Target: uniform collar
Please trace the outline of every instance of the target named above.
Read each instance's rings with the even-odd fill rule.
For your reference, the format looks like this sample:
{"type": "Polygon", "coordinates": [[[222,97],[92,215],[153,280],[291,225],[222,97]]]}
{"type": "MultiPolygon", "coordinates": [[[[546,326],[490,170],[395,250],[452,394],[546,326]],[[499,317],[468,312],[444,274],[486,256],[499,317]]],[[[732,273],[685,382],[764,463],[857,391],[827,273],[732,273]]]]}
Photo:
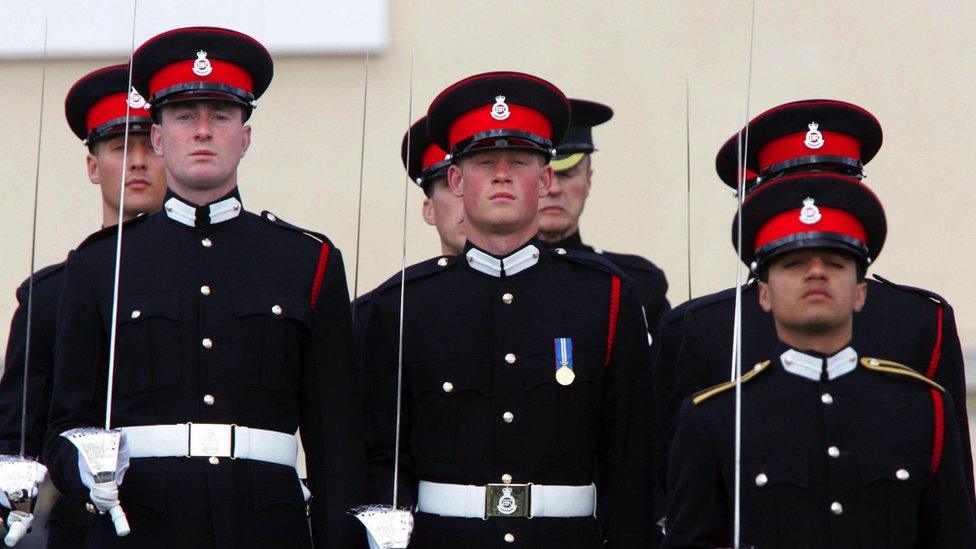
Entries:
{"type": "Polygon", "coordinates": [[[511,276],[530,268],[537,264],[541,255],[539,242],[534,238],[508,256],[498,257],[481,250],[469,242],[466,245],[465,257],[468,265],[475,270],[494,277],[511,276]]]}
{"type": "Polygon", "coordinates": [[[830,381],[849,373],[857,367],[857,360],[858,356],[855,350],[848,346],[838,352],[830,356],[823,355],[809,351],[803,352],[790,348],[780,355],[780,361],[784,369],[789,373],[815,381],[830,381]]]}
{"type": "Polygon", "coordinates": [[[168,218],[176,222],[191,228],[205,228],[231,220],[239,216],[242,210],[239,190],[235,188],[222,198],[203,206],[196,206],[184,200],[171,190],[167,190],[167,198],[164,204],[164,210],[168,218]]]}
{"type": "Polygon", "coordinates": [[[562,248],[566,249],[590,251],[590,248],[582,242],[579,230],[561,240],[551,243],[547,243],[547,246],[551,248],[562,248]]]}

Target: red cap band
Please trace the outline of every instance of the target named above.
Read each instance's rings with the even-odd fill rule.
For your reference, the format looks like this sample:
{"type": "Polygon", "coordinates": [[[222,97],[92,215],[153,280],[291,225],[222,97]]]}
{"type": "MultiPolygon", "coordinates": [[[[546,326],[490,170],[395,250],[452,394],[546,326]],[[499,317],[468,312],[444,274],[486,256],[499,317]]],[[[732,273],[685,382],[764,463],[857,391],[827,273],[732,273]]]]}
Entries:
{"type": "Polygon", "coordinates": [[[444,161],[447,154],[446,152],[435,144],[431,144],[425,151],[422,157],[421,166],[421,171],[433,165],[444,161]]]}
{"type": "Polygon", "coordinates": [[[159,91],[182,84],[200,82],[205,82],[231,86],[253,94],[253,79],[248,71],[236,64],[217,60],[209,60],[211,71],[206,76],[201,76],[193,72],[194,60],[185,59],[171,64],[156,72],[150,80],[149,87],[151,97],[156,95],[159,91]]]}
{"type": "Polygon", "coordinates": [[[455,147],[457,143],[485,131],[501,129],[511,129],[531,133],[548,140],[552,139],[552,125],[548,118],[539,111],[531,108],[507,103],[509,116],[502,121],[492,117],[492,103],[479,107],[462,115],[453,123],[448,131],[448,139],[451,149],[455,147]]]}
{"type": "Polygon", "coordinates": [[[854,239],[866,245],[868,244],[866,231],[864,225],[853,215],[843,210],[826,207],[818,207],[821,218],[816,223],[810,224],[801,221],[801,209],[792,210],[780,214],[767,221],[757,233],[754,243],[754,250],[758,250],[770,243],[791,235],[809,232],[818,232],[837,233],[854,239]]]}
{"type": "Polygon", "coordinates": [[[758,150],[757,156],[761,171],[788,160],[812,155],[837,156],[852,158],[860,160],[861,156],[861,142],[850,135],[825,131],[821,131],[823,146],[815,149],[808,147],[805,143],[809,132],[800,132],[781,137],[770,142],[758,150]]]}
{"type": "Polygon", "coordinates": [[[136,117],[149,118],[148,110],[141,108],[131,108],[128,103],[129,94],[125,93],[107,95],[93,104],[86,114],[86,129],[89,133],[94,129],[110,121],[125,117],[127,113],[132,118],[136,117]]]}

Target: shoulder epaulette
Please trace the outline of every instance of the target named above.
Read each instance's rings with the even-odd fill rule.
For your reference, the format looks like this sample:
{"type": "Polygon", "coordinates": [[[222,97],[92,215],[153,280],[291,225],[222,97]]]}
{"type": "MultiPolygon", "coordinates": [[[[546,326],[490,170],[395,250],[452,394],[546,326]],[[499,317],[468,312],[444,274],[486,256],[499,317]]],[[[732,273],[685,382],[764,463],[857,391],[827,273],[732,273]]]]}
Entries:
{"type": "Polygon", "coordinates": [[[606,251],[600,251],[598,255],[602,255],[618,266],[635,269],[648,272],[657,275],[663,276],[663,270],[658,267],[652,262],[641,256],[630,254],[623,254],[606,251]]]}
{"type": "Polygon", "coordinates": [[[697,405],[714,396],[733,388],[739,383],[745,383],[754,378],[767,369],[771,363],[770,359],[757,364],[748,372],[742,375],[738,381],[730,382],[726,382],[698,392],[693,395],[692,399],[693,403],[697,405]]]}
{"type": "MultiPolygon", "coordinates": [[[[721,291],[694,298],[688,304],[687,311],[695,311],[709,307],[718,304],[726,302],[734,302],[735,296],[735,287],[722,290],[721,291]]],[[[742,286],[742,292],[751,291],[756,285],[757,279],[751,279],[742,286]]]]}
{"type": "Polygon", "coordinates": [[[554,248],[549,250],[553,257],[569,260],[577,263],[582,264],[605,271],[617,276],[628,277],[621,269],[621,268],[604,256],[593,252],[560,248],[554,248]]]}
{"type": "Polygon", "coordinates": [[[934,381],[928,378],[909,367],[896,362],[869,357],[863,357],[860,361],[863,367],[869,370],[879,372],[902,376],[916,380],[929,385],[935,388],[941,392],[945,392],[944,388],[934,381]]]}
{"type": "MultiPolygon", "coordinates": [[[[63,271],[65,266],[65,262],[61,262],[53,265],[47,266],[33,273],[33,283],[35,287],[47,279],[63,271]]],[[[30,278],[23,281],[16,291],[17,300],[21,302],[26,300],[29,292],[30,282],[30,278]]]]}
{"type": "MultiPolygon", "coordinates": [[[[87,237],[77,246],[76,250],[80,250],[111,235],[113,236],[117,234],[117,225],[103,228],[91,234],[87,237]]],[[[132,219],[124,222],[122,225],[123,232],[130,227],[139,223],[140,223],[149,217],[149,215],[140,215],[132,219]]]]}
{"type": "Polygon", "coordinates": [[[928,290],[907,285],[897,284],[875,273],[876,274],[872,274],[873,279],[889,287],[923,296],[937,303],[944,305],[948,305],[947,301],[940,295],[928,290]]]}
{"type": "Polygon", "coordinates": [[[283,220],[269,211],[261,211],[260,218],[271,225],[305,235],[321,243],[328,243],[332,245],[331,241],[323,234],[293,225],[283,220]]]}
{"type": "MultiPolygon", "coordinates": [[[[410,282],[440,273],[444,272],[458,263],[458,256],[438,256],[407,267],[402,277],[405,281],[410,282]]],[[[377,294],[400,284],[402,274],[398,271],[395,275],[392,276],[374,290],[371,294],[377,294]]]]}

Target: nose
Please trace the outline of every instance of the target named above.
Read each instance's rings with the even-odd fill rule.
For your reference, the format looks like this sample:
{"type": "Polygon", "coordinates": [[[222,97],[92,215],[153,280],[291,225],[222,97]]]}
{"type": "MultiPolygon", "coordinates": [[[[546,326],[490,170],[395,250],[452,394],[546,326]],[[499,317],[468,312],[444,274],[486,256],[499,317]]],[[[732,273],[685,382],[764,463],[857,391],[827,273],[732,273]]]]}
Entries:
{"type": "Polygon", "coordinates": [[[128,153],[128,162],[130,170],[142,170],[146,169],[146,158],[149,153],[142,147],[137,145],[138,146],[130,146],[128,153]]]}
{"type": "Polygon", "coordinates": [[[807,274],[807,278],[824,278],[826,275],[826,267],[823,258],[819,256],[815,256],[811,258],[808,267],[807,274]]]}
{"type": "Polygon", "coordinates": [[[551,180],[551,183],[548,194],[550,196],[557,196],[561,194],[562,190],[561,183],[561,179],[558,175],[554,175],[551,180]]]}
{"type": "Polygon", "coordinates": [[[197,121],[193,138],[206,140],[212,138],[212,131],[211,131],[209,118],[205,116],[200,116],[197,121]]]}
{"type": "Polygon", "coordinates": [[[502,183],[511,181],[511,171],[506,158],[503,158],[495,164],[495,172],[493,178],[493,183],[502,183]]]}

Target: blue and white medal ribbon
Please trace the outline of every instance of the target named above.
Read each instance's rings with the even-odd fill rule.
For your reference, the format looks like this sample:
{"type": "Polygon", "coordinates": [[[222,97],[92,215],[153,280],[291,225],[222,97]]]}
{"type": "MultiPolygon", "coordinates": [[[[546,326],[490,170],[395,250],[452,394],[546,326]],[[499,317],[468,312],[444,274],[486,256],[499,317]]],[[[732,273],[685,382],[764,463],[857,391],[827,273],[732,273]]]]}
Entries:
{"type": "Polygon", "coordinates": [[[575,378],[575,374],[573,368],[573,350],[571,338],[554,338],[555,360],[555,379],[560,385],[567,386],[572,384],[575,378]]]}

